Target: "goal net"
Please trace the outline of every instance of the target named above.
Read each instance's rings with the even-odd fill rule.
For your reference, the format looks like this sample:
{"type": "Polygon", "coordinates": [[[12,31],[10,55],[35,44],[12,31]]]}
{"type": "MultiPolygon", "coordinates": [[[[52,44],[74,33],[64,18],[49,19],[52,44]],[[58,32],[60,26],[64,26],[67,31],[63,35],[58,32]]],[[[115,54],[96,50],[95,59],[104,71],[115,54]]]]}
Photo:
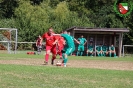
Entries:
{"type": "Polygon", "coordinates": [[[3,53],[12,53],[16,54],[17,46],[17,29],[13,28],[0,28],[0,52],[3,53]]]}
{"type": "Polygon", "coordinates": [[[132,57],[133,57],[133,45],[123,45],[123,57],[127,56],[132,57]]]}

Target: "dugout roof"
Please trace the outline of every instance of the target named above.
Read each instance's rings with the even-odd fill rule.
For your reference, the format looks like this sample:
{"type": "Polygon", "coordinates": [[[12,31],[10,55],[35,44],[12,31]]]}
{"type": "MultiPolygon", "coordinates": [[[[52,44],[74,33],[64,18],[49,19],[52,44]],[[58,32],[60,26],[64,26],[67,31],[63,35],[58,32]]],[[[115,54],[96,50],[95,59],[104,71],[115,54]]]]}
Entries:
{"type": "Polygon", "coordinates": [[[65,30],[69,31],[73,31],[71,30],[78,31],[91,32],[129,32],[129,29],[125,28],[95,28],[81,27],[72,27],[65,30]]]}

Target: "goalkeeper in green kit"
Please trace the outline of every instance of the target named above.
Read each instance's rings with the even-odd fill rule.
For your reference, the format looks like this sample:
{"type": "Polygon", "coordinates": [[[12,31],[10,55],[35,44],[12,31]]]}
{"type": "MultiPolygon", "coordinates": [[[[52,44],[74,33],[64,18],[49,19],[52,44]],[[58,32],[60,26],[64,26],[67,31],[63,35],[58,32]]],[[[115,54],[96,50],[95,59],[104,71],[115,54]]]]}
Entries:
{"type": "Polygon", "coordinates": [[[84,37],[83,39],[83,35],[81,35],[81,37],[77,39],[79,42],[77,54],[78,57],[79,53],[81,57],[82,56],[84,51],[84,46],[87,42],[87,41],[84,37]]]}

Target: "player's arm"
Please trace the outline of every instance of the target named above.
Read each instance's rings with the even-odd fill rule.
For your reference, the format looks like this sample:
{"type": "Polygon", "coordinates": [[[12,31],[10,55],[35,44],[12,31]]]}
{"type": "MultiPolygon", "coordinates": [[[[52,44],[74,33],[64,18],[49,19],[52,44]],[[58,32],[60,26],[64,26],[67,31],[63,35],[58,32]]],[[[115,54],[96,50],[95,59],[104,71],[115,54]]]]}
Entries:
{"type": "Polygon", "coordinates": [[[87,41],[85,38],[85,41],[84,46],[87,42],[87,41]]]}
{"type": "Polygon", "coordinates": [[[55,42],[54,40],[53,45],[57,44],[59,40],[58,38],[54,37],[55,42]]]}
{"type": "Polygon", "coordinates": [[[78,41],[79,39],[80,38],[76,39],[77,38],[72,37],[75,42],[79,44],[81,43],[78,41]]]}
{"type": "Polygon", "coordinates": [[[56,39],[53,43],[54,46],[57,42],[58,44],[58,39],[56,39]]]}
{"type": "Polygon", "coordinates": [[[36,45],[37,47],[38,38],[36,41],[36,45]]]}
{"type": "Polygon", "coordinates": [[[115,53],[115,47],[113,45],[114,51],[115,53]]]}
{"type": "Polygon", "coordinates": [[[61,34],[53,34],[55,37],[56,35],[61,36],[61,34]]]}
{"type": "Polygon", "coordinates": [[[40,37],[41,41],[40,39],[40,45],[42,45],[43,39],[44,38],[40,37]]]}
{"type": "Polygon", "coordinates": [[[80,44],[80,42],[76,39],[75,38],[73,39],[76,43],[80,44]]]}

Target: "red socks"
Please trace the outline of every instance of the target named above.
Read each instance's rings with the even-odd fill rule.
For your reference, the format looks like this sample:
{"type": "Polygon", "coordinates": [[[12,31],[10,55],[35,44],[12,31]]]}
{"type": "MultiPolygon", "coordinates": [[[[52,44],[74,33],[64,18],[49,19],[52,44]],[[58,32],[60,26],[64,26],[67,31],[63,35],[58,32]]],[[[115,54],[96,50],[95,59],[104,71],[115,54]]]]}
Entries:
{"type": "Polygon", "coordinates": [[[49,56],[49,54],[46,54],[45,57],[45,61],[48,62],[49,56]]]}

